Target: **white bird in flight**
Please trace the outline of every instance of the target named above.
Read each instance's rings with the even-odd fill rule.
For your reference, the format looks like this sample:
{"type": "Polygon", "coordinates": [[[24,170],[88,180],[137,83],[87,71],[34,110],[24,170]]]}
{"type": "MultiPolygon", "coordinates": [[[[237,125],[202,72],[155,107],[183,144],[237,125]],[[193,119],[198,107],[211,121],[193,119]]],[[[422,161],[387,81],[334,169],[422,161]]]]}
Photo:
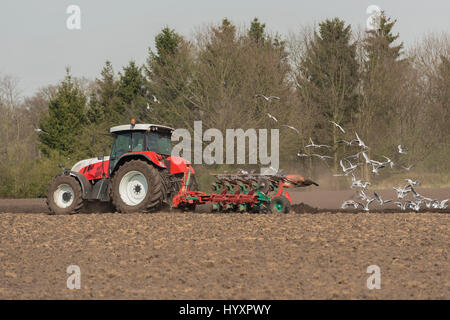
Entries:
{"type": "Polygon", "coordinates": [[[311,137],[310,140],[310,144],[304,147],[310,147],[319,148],[323,147],[330,148],[330,146],[326,145],[316,145],[313,141],[311,137]]]}
{"type": "Polygon", "coordinates": [[[354,206],[353,207],[355,210],[358,206],[358,203],[354,202],[356,201],[351,200],[347,200],[343,202],[341,208],[344,209],[345,209],[350,206],[354,206]]]}
{"type": "Polygon", "coordinates": [[[410,186],[416,186],[420,185],[420,181],[416,180],[418,181],[414,181],[410,179],[405,179],[405,180],[408,184],[410,186]]]}
{"type": "Polygon", "coordinates": [[[152,95],[153,99],[153,102],[160,104],[160,102],[155,95],[152,95]]]}
{"type": "Polygon", "coordinates": [[[255,97],[258,98],[256,97],[261,97],[265,99],[268,103],[271,100],[280,100],[280,98],[276,96],[270,96],[268,97],[262,94],[256,94],[255,97]]]}
{"type": "Polygon", "coordinates": [[[34,131],[38,133],[49,134],[43,130],[39,128],[35,128],[34,131]]]}
{"type": "Polygon", "coordinates": [[[302,153],[301,150],[297,153],[298,158],[299,157],[308,157],[309,155],[305,153],[302,153]]]}
{"type": "Polygon", "coordinates": [[[357,140],[345,141],[347,140],[342,139],[341,140],[337,140],[337,143],[343,143],[349,146],[353,144],[353,142],[357,142],[357,140]]]}
{"type": "Polygon", "coordinates": [[[358,144],[359,146],[365,148],[363,149],[368,149],[368,148],[363,141],[362,141],[356,131],[355,134],[357,138],[358,144]]]}
{"type": "Polygon", "coordinates": [[[299,130],[292,126],[286,125],[280,125],[288,128],[291,128],[289,129],[294,130],[299,136],[300,134],[299,130]]]}
{"type": "Polygon", "coordinates": [[[406,150],[401,147],[403,146],[399,145],[396,147],[398,148],[398,152],[401,154],[407,154],[406,150]]]}
{"type": "Polygon", "coordinates": [[[400,186],[399,188],[393,187],[393,188],[397,193],[397,198],[399,199],[403,199],[411,190],[407,188],[409,187],[408,185],[402,188],[400,186]]]}
{"type": "Polygon", "coordinates": [[[383,200],[375,191],[373,192],[375,199],[381,204],[379,205],[384,205],[384,204],[392,202],[394,200],[383,200]]]}
{"type": "Polygon", "coordinates": [[[345,133],[345,130],[341,127],[343,126],[341,126],[335,122],[330,120],[329,121],[337,127],[341,132],[345,133]]]}
{"type": "Polygon", "coordinates": [[[320,160],[332,159],[332,157],[324,155],[314,154],[312,154],[312,156],[316,156],[316,157],[320,158],[320,160]]]}
{"type": "Polygon", "coordinates": [[[276,118],[272,115],[269,113],[267,113],[268,117],[276,122],[278,122],[277,118],[276,118]]]}
{"type": "Polygon", "coordinates": [[[353,165],[350,161],[343,159],[346,161],[351,165],[349,167],[345,167],[344,163],[343,165],[343,161],[341,158],[340,162],[339,162],[342,169],[342,170],[346,176],[354,171],[359,165],[360,164],[357,164],[353,165]]]}
{"type": "Polygon", "coordinates": [[[383,163],[385,164],[389,164],[392,169],[394,166],[394,162],[389,158],[385,156],[383,156],[386,160],[387,161],[383,163]]]}
{"type": "Polygon", "coordinates": [[[398,202],[394,202],[400,209],[404,211],[405,209],[406,211],[406,205],[407,205],[406,201],[405,203],[400,202],[396,201],[398,202]]]}

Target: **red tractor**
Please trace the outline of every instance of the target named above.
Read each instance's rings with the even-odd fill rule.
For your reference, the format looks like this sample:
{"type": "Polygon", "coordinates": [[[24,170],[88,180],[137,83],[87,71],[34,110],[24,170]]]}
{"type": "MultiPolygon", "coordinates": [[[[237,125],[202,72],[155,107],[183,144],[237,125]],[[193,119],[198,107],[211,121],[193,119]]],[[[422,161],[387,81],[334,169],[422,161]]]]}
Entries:
{"type": "MultiPolygon", "coordinates": [[[[111,155],[79,161],[69,170],[65,169],[61,175],[55,177],[48,190],[47,197],[47,203],[51,213],[77,213],[87,201],[95,200],[105,202],[111,202],[119,212],[137,212],[158,210],[164,203],[171,207],[173,198],[178,192],[181,187],[181,182],[186,171],[194,172],[188,161],[172,155],[171,135],[174,129],[166,126],[150,124],[135,124],[133,119],[131,124],[112,127],[110,133],[114,140],[111,151],[111,155]]],[[[194,179],[189,187],[195,191],[196,183],[194,179]]]]}

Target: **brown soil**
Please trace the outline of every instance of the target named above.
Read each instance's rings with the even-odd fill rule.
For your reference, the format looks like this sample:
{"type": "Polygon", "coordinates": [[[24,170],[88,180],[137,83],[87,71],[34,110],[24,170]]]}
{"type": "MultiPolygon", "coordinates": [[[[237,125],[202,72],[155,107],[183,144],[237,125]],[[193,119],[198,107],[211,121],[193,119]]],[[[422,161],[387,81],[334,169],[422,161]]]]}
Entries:
{"type": "MultiPolygon", "coordinates": [[[[255,299],[450,299],[450,267],[448,259],[450,215],[438,213],[342,213],[336,208],[326,209],[318,207],[311,201],[293,206],[294,211],[304,214],[246,214],[174,213],[134,214],[103,213],[68,215],[27,214],[18,212],[46,212],[45,201],[41,199],[0,200],[0,212],[10,211],[0,215],[0,299],[255,299]],[[68,275],[65,271],[69,265],[78,265],[81,270],[81,290],[69,290],[66,286],[68,275]],[[369,275],[366,271],[369,265],[378,265],[381,270],[381,290],[369,290],[365,284],[369,275]]],[[[84,212],[111,212],[111,208],[91,205],[84,212]]]]}

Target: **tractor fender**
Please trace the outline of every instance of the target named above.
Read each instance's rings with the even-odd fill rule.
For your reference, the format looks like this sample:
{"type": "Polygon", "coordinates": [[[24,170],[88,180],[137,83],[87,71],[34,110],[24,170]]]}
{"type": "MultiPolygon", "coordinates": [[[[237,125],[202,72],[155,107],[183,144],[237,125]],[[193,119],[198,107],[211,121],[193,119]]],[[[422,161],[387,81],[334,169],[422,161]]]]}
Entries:
{"type": "Polygon", "coordinates": [[[144,160],[162,169],[166,169],[167,167],[162,160],[159,160],[156,153],[149,151],[145,151],[147,152],[130,152],[122,155],[117,162],[114,167],[114,168],[111,169],[110,173],[111,177],[112,175],[120,165],[121,165],[126,161],[130,159],[139,159],[144,160]]]}
{"type": "Polygon", "coordinates": [[[65,170],[63,174],[63,175],[70,176],[74,177],[80,184],[82,191],[82,197],[83,199],[87,199],[89,195],[90,195],[92,190],[92,186],[88,179],[83,175],[77,172],[69,170],[65,170]]]}

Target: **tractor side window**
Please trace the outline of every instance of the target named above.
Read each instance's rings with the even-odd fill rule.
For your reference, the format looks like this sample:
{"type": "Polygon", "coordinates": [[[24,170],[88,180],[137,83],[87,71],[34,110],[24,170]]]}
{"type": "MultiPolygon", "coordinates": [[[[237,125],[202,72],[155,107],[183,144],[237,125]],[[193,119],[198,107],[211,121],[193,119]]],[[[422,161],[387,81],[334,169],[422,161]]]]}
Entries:
{"type": "Polygon", "coordinates": [[[132,135],[132,150],[133,152],[137,152],[144,151],[144,133],[142,132],[133,132],[132,135]]]}
{"type": "Polygon", "coordinates": [[[128,133],[124,134],[117,134],[116,137],[112,150],[111,155],[114,157],[119,157],[123,154],[128,152],[130,149],[130,135],[131,134],[128,133]]]}
{"type": "Polygon", "coordinates": [[[161,154],[170,155],[172,151],[172,149],[171,138],[169,134],[167,134],[156,132],[149,132],[147,138],[147,140],[148,150],[161,154]]]}

